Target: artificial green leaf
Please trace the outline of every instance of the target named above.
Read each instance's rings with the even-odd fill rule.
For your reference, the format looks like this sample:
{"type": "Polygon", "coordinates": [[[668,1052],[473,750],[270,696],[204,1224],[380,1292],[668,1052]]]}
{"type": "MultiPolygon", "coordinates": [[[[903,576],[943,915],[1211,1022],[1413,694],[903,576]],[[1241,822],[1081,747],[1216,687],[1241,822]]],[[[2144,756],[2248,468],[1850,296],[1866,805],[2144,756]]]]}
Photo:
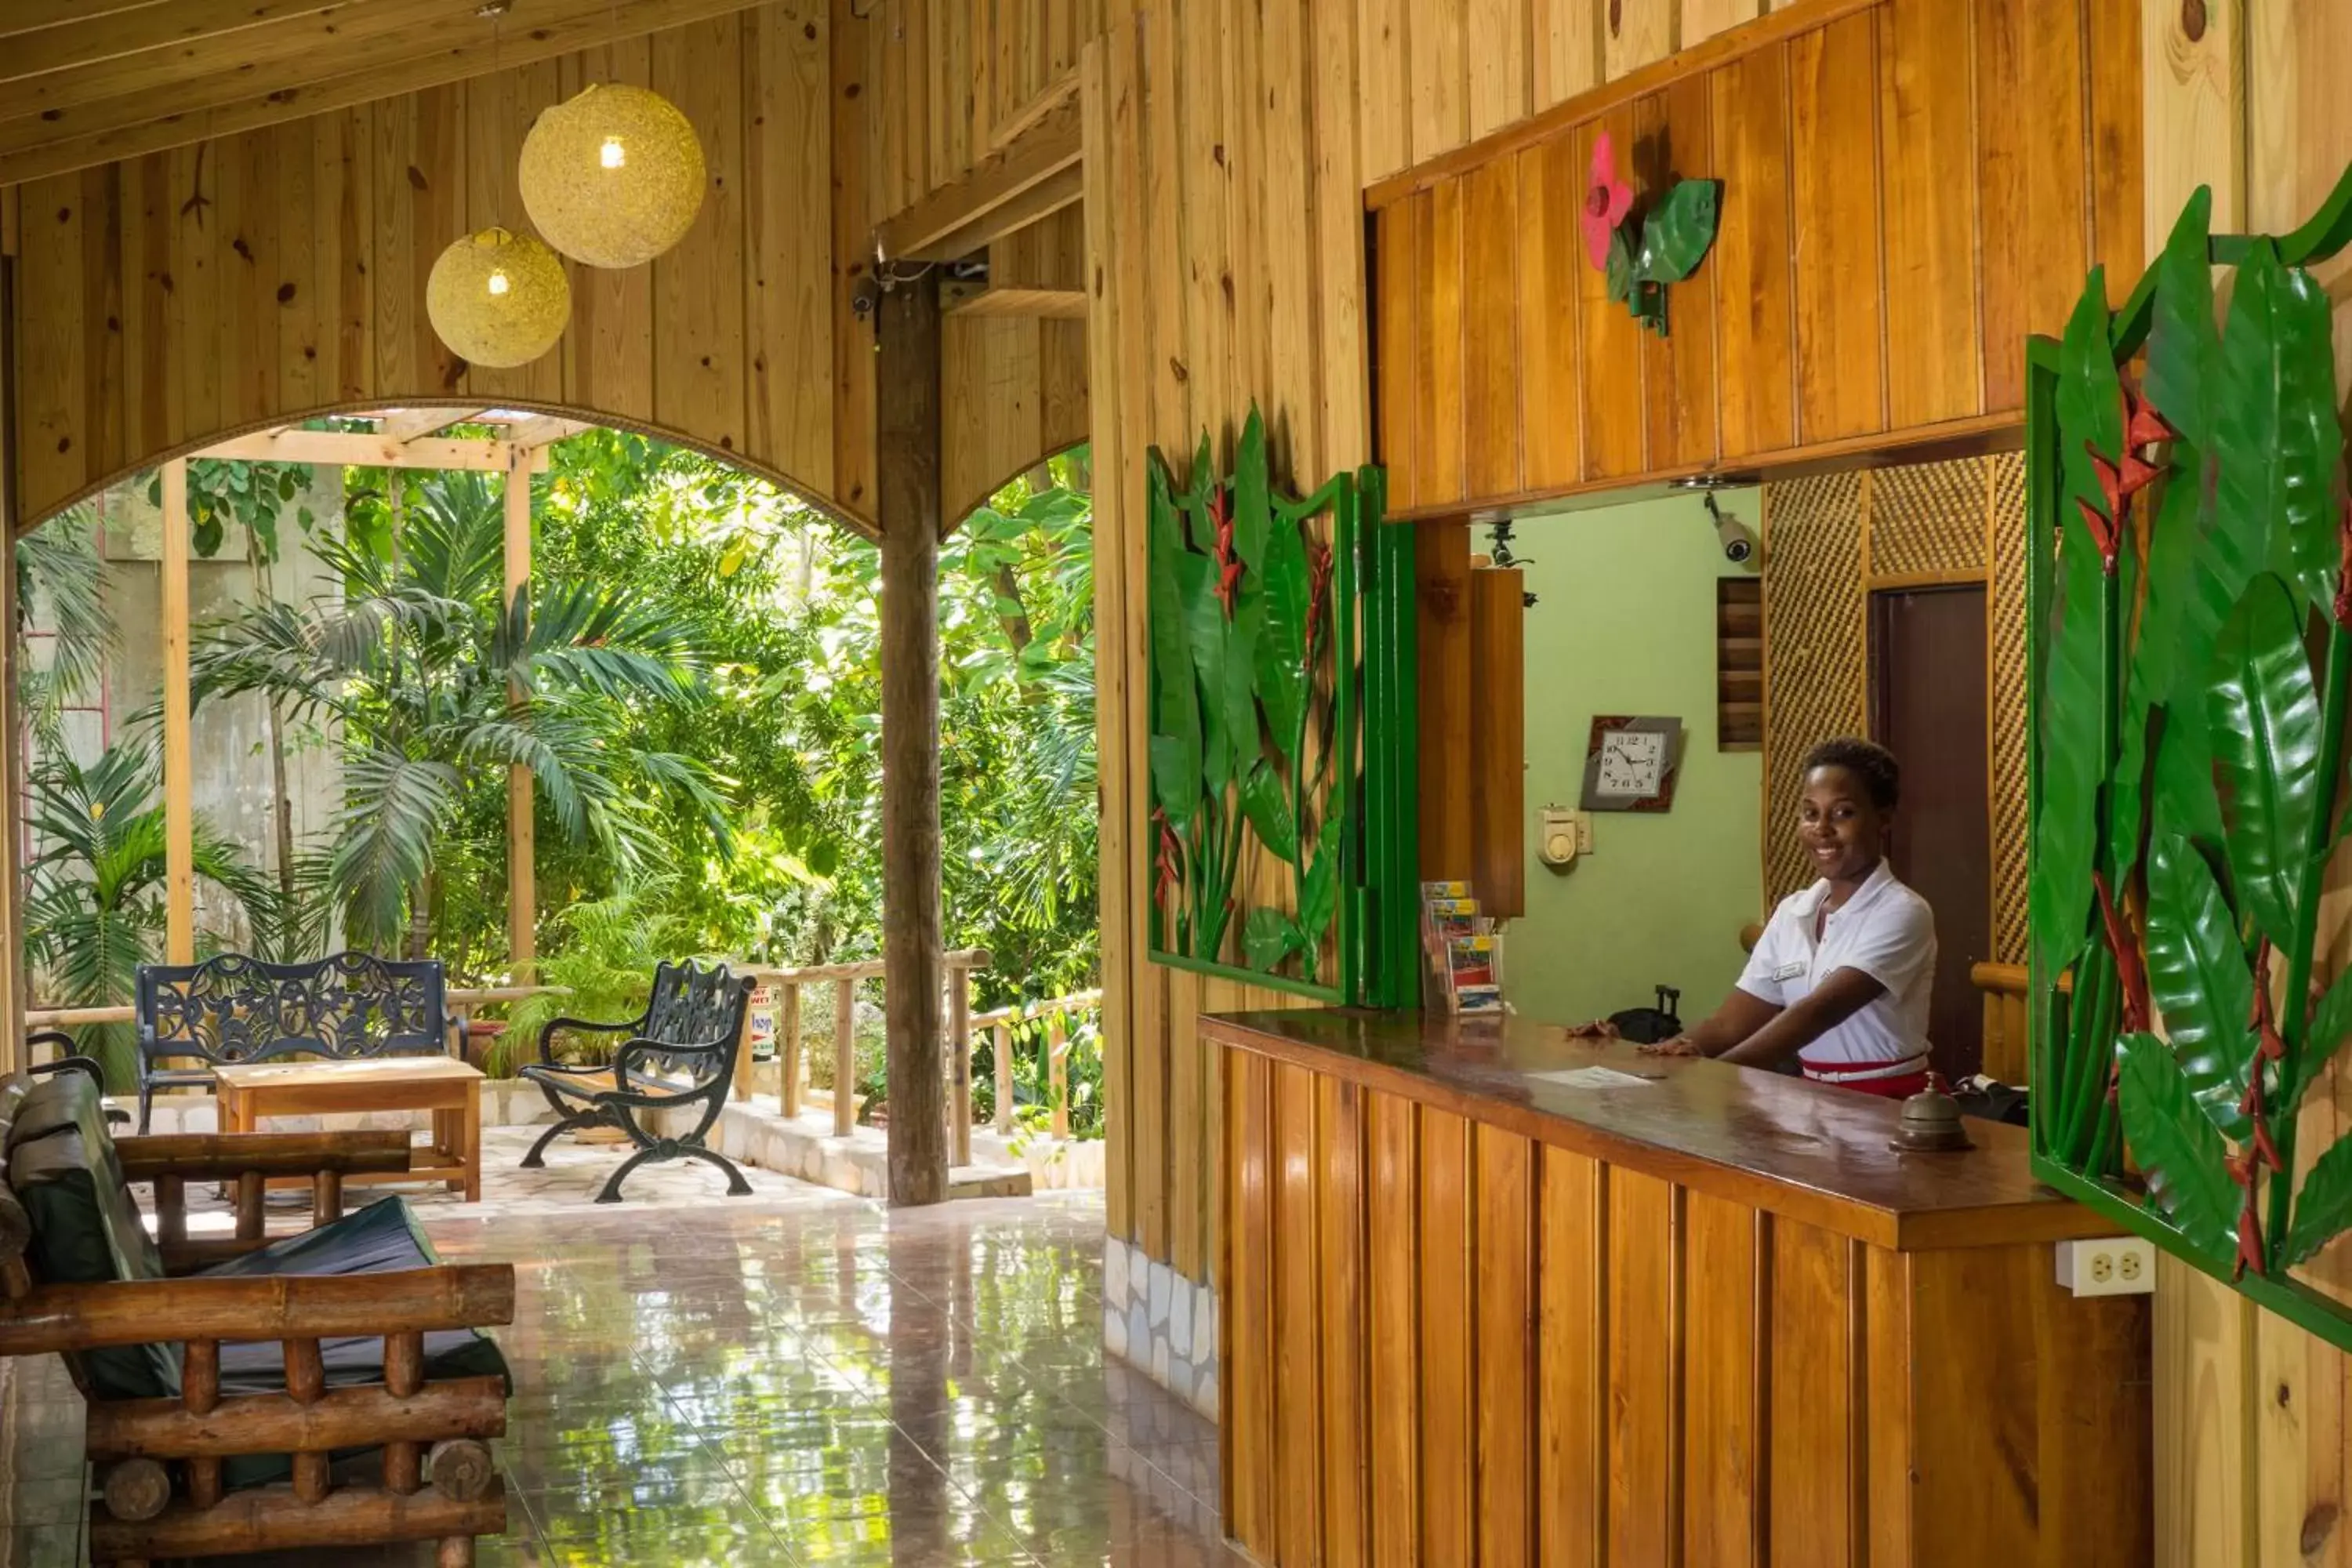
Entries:
{"type": "Polygon", "coordinates": [[[1272,854],[1285,862],[1296,862],[1297,851],[1295,826],[1287,795],[1276,771],[1261,758],[1244,776],[1241,792],[1242,811],[1259,839],[1272,854]]]}
{"type": "Polygon", "coordinates": [[[1237,731],[1225,696],[1233,673],[1229,658],[1233,638],[1223,603],[1215,593],[1220,570],[1211,557],[1187,550],[1177,558],[1177,579],[1182,595],[1187,642],[1198,681],[1202,766],[1204,786],[1213,795],[1222,795],[1254,752],[1255,724],[1237,731]]]}
{"type": "Polygon", "coordinates": [[[1634,279],[1633,255],[1623,226],[1620,226],[1612,232],[1606,263],[1605,275],[1609,298],[1615,302],[1626,302],[1632,294],[1634,279]]]}
{"type": "Polygon", "coordinates": [[[2120,462],[2124,438],[2121,384],[2113,356],[2103,268],[2094,268],[2066,327],[2061,348],[2056,405],[2066,499],[2062,502],[2062,525],[2077,523],[2075,500],[2082,500],[2106,515],[2104,492],[2092,460],[2095,453],[2112,466],[2120,462]]]}
{"type": "Polygon", "coordinates": [[[1199,801],[1202,741],[1198,690],[1192,656],[1180,563],[1188,555],[1168,472],[1155,451],[1148,459],[1149,628],[1151,672],[1151,771],[1155,796],[1172,820],[1181,823],[1190,819],[1199,801]]]}
{"type": "Polygon", "coordinates": [[[2348,1037],[2352,1039],[2352,968],[2337,973],[2313,1013],[2296,1059],[2296,1074],[2283,1098],[2279,1112],[2284,1118],[2294,1116],[2307,1090],[2348,1037]]]}
{"type": "Polygon", "coordinates": [[[2162,1042],[2147,1033],[2133,1033],[2120,1042],[2118,1106],[2127,1144],[2146,1178],[2152,1205],[2170,1219],[2191,1247],[2213,1259],[2225,1260],[2234,1254],[2234,1215],[2238,1192],[2227,1172],[2221,1136],[2192,1103],[2182,1068],[2162,1042]]]}
{"type": "Polygon", "coordinates": [[[1244,927],[1243,939],[1244,952],[1251,967],[1271,973],[1287,958],[1304,948],[1305,942],[1297,925],[1287,914],[1276,909],[1263,906],[1250,910],[1244,927]]]}
{"type": "Polygon", "coordinates": [[[2097,549],[2082,520],[2071,515],[2062,519],[2054,625],[2047,642],[2038,712],[2042,729],[2041,797],[2031,896],[2032,930],[2049,971],[2055,973],[2078,951],[2087,928],[2098,833],[2095,805],[2107,759],[2101,754],[2102,715],[2106,706],[2103,672],[2104,604],[2116,586],[2104,572],[2097,549]]]}
{"type": "Polygon", "coordinates": [[[2165,710],[2163,731],[2157,746],[2153,777],[2155,806],[2152,814],[2158,831],[2179,833],[2217,860],[2224,855],[2224,834],[2202,701],[2185,701],[2165,710]]]}
{"type": "Polygon", "coordinates": [[[2199,693],[2195,700],[2201,706],[2202,677],[2213,640],[2242,587],[2242,578],[2225,596],[2216,592],[2210,600],[2200,599],[2200,589],[2209,584],[2218,590],[2222,579],[2200,574],[2197,558],[2203,542],[2200,453],[2182,440],[2172,445],[2171,459],[2150,530],[2145,576],[2145,596],[2128,677],[2127,699],[2136,709],[2173,701],[2184,671],[2199,693]]]}
{"type": "Polygon", "coordinates": [[[2267,540],[2263,558],[2307,600],[2332,601],[2338,563],[2343,440],[2336,406],[2327,295],[2305,270],[2284,267],[2272,240],[2256,238],[2238,270],[2221,348],[2225,377],[2214,423],[2214,455],[2219,464],[2216,505],[2224,515],[2267,540]]]}
{"type": "Polygon", "coordinates": [[[1273,518],[1269,470],[1264,419],[1254,401],[1236,451],[1232,499],[1235,547],[1248,573],[1261,572],[1266,540],[1273,518]]]}
{"type": "Polygon", "coordinates": [[[1338,866],[1339,857],[1336,836],[1328,826],[1311,859],[1307,873],[1301,884],[1299,923],[1318,942],[1328,932],[1337,908],[1338,866]]]}
{"type": "Polygon", "coordinates": [[[1267,533],[1260,574],[1263,616],[1255,648],[1257,692],[1275,742],[1292,776],[1297,776],[1301,760],[1303,729],[1308,699],[1308,673],[1306,667],[1306,635],[1310,593],[1307,555],[1298,525],[1278,516],[1267,533]]]}
{"type": "Polygon", "coordinates": [[[2313,1165],[2297,1194],[2281,1261],[2289,1268],[2305,1263],[2317,1255],[2326,1244],[2352,1226],[2352,1134],[2336,1140],[2313,1165]]]}
{"type": "Polygon", "coordinates": [[[1641,247],[1633,266],[1637,279],[1663,285],[1687,279],[1716,238],[1718,218],[1718,182],[1704,179],[1685,179],[1675,184],[1643,221],[1641,247]]]}
{"type": "Polygon", "coordinates": [[[2220,337],[2215,322],[2209,245],[2211,195],[2209,187],[2200,186],[2186,204],[2156,265],[2158,276],[2147,346],[2143,391],[2147,401],[2182,437],[2202,449],[2210,444],[2213,408],[2221,396],[2220,337]]]}
{"type": "Polygon", "coordinates": [[[2236,1142],[2247,1136],[2248,1120],[2242,1109],[2257,1038],[2250,1030],[2254,984],[2228,908],[2206,862],[2185,839],[2166,833],[2151,846],[2147,881],[2147,953],[2150,996],[2162,1016],[2188,1088],[2218,1131],[2236,1142]]]}
{"type": "MultiPolygon", "coordinates": [[[[2137,864],[2146,833],[2149,757],[2148,740],[2152,711],[2140,685],[2126,678],[2116,755],[2108,782],[2106,839],[2112,885],[2126,886],[2137,864]]],[[[2113,591],[2118,606],[2129,606],[2138,600],[2140,563],[2138,552],[2128,541],[2119,552],[2113,591]]],[[[2126,668],[2136,671],[2136,662],[2127,658],[2126,668]]]]}
{"type": "Polygon", "coordinates": [[[2207,720],[2222,798],[2222,814],[2233,883],[2249,911],[2283,952],[2294,947],[2300,875],[2312,844],[2321,723],[2316,694],[2301,633],[2302,617],[2285,583],[2271,574],[2256,575],[2221,631],[2209,675],[2207,720]]]}

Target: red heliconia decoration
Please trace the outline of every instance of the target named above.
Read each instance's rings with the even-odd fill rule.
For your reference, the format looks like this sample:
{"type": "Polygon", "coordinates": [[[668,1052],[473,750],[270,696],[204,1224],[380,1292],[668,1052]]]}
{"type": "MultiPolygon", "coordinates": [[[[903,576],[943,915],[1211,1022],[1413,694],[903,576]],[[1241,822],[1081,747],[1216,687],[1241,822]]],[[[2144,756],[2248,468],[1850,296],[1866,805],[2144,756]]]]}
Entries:
{"type": "Polygon", "coordinates": [[[2159,478],[2164,470],[2141,456],[2142,448],[2173,438],[2176,434],[2155,408],[2145,402],[2126,381],[2120,391],[2125,435],[2120,464],[2110,463],[2094,446],[2084,443],[2102,491],[2105,513],[2084,498],[2076,497],[2076,504],[2101,552],[2104,568],[2110,575],[2116,571],[2126,507],[2130,498],[2159,478]]]}
{"type": "Polygon", "coordinates": [[[1164,809],[1155,807],[1150,819],[1155,831],[1154,898],[1156,902],[1163,902],[1181,881],[1180,858],[1181,844],[1170,824],[1164,809]]]}
{"type": "Polygon", "coordinates": [[[1308,546],[1309,592],[1303,668],[1305,672],[1311,679],[1323,638],[1335,563],[1333,552],[1328,544],[1318,541],[1308,546]]]}
{"type": "Polygon", "coordinates": [[[1212,555],[1219,573],[1215,592],[1228,621],[1233,618],[1244,568],[1235,550],[1233,512],[1227,490],[1220,485],[1210,488],[1208,505],[1213,527],[1212,555]]]}
{"type": "Polygon", "coordinates": [[[2151,1012],[2147,977],[2140,945],[2120,915],[2104,875],[2094,872],[2094,883],[2109,946],[2116,959],[2123,994],[2123,1027],[2130,1033],[2148,1029],[2151,1012]]]}

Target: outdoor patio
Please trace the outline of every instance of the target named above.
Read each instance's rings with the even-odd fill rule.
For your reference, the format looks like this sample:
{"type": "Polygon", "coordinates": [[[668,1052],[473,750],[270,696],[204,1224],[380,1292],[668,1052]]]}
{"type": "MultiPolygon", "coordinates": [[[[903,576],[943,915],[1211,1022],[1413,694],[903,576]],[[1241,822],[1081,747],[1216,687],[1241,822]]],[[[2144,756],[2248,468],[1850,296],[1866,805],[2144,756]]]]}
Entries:
{"type": "MultiPolygon", "coordinates": [[[[619,1206],[590,1201],[618,1152],[560,1142],[543,1172],[518,1172],[520,1129],[487,1132],[485,1201],[467,1205],[435,1189],[410,1194],[446,1261],[512,1261],[518,1272],[515,1322],[496,1331],[517,1381],[499,1456],[510,1496],[510,1534],[480,1542],[482,1564],[1135,1564],[1166,1568],[1241,1562],[1218,1543],[1214,1429],[1139,1375],[1104,1357],[1099,1194],[1063,1194],[899,1210],[753,1169],[754,1196],[727,1201],[710,1173],[690,1165],[653,1166],[619,1206]]],[[[53,1357],[0,1371],[0,1534],[9,1568],[70,1568],[79,1559],[80,1403],[53,1357]]],[[[336,1552],[341,1568],[432,1561],[422,1548],[336,1552]]]]}

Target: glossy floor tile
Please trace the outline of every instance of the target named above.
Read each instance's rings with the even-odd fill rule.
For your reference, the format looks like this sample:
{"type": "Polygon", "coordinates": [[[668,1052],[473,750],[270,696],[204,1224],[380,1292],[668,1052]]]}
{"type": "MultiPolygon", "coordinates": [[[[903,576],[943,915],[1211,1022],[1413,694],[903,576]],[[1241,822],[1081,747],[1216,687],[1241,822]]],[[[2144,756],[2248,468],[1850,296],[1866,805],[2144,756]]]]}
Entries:
{"type": "MultiPolygon", "coordinates": [[[[1218,1539],[1214,1429],[1101,1350],[1099,1195],[987,1200],[899,1213],[826,1190],[790,1184],[751,1197],[500,1212],[495,1187],[480,1205],[434,1205],[420,1212],[445,1259],[514,1262],[519,1275],[516,1321],[498,1333],[517,1378],[506,1436],[497,1443],[510,1497],[509,1536],[481,1543],[480,1563],[604,1565],[1039,1565],[1115,1564],[1165,1568],[1243,1564],[1218,1539]]],[[[65,1535],[74,1482],[56,1461],[79,1432],[69,1385],[28,1365],[15,1371],[6,1401],[20,1434],[37,1439],[0,1479],[0,1566],[73,1562],[65,1535]]],[[[311,1553],[341,1568],[431,1561],[429,1550],[311,1553]]]]}

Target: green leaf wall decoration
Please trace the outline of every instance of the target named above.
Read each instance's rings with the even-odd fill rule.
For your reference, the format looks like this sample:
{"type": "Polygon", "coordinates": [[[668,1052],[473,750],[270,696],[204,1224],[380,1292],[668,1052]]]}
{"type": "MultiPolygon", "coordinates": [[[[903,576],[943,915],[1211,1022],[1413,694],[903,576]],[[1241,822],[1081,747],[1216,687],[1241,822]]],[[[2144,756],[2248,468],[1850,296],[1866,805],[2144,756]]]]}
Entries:
{"type": "MultiPolygon", "coordinates": [[[[2091,273],[2063,338],[2029,342],[2030,867],[2033,966],[2035,1173],[2349,1351],[2352,1311],[2289,1276],[2352,1226],[2352,1139],[2299,1164],[2294,1142],[2304,1100],[2352,1035],[2352,977],[2335,971],[2317,940],[2323,871],[2352,824],[2339,810],[2352,693],[2352,634],[2345,627],[2346,458],[2327,296],[2309,271],[2352,240],[2352,224],[2317,221],[2286,238],[2210,235],[2211,195],[2197,192],[2121,313],[2108,310],[2105,278],[2091,273]],[[2135,969],[2144,963],[2151,1030],[2133,1027],[2135,969]],[[2113,922],[2091,917],[2097,886],[2112,893],[2113,922]],[[2217,264],[2237,268],[2225,290],[2212,278],[2217,264]],[[2135,389],[2131,363],[2145,344],[2144,376],[2135,389]]],[[[2352,169],[2322,212],[2352,213],[2352,169]]]]}

